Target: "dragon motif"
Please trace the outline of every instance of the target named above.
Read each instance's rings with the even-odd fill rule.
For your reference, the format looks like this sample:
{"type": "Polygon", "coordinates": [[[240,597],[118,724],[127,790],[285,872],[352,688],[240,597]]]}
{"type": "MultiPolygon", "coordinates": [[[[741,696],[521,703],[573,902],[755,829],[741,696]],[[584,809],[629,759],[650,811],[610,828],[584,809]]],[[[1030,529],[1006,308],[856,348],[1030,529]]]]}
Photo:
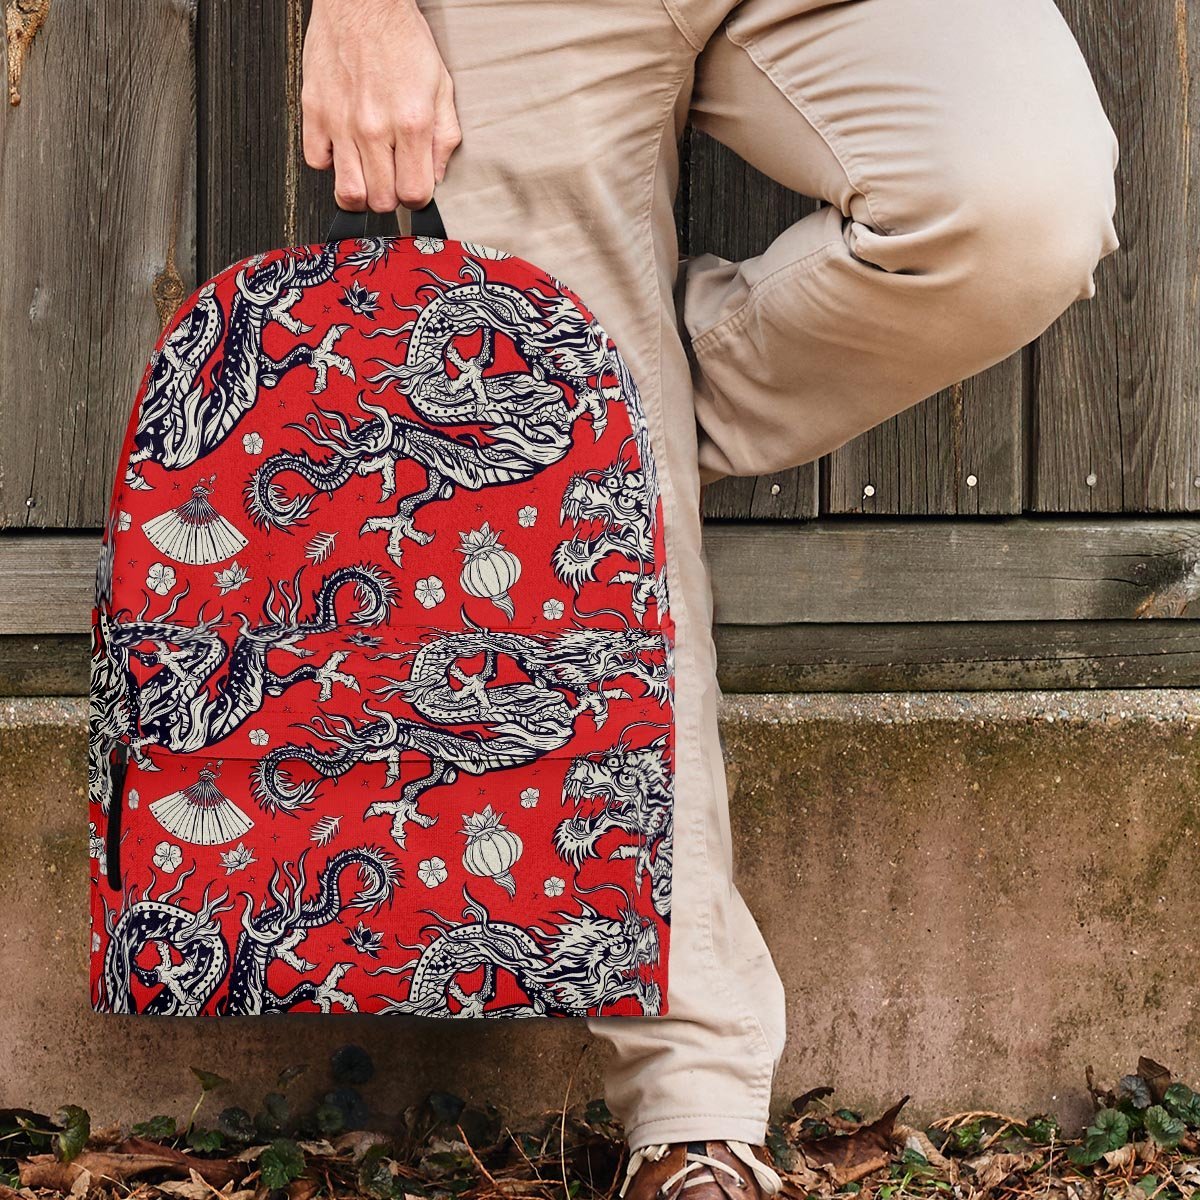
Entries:
{"type": "Polygon", "coordinates": [[[306,452],[286,450],[272,456],[253,475],[246,490],[248,512],[261,527],[287,528],[305,522],[318,495],[335,492],[356,475],[380,475],[382,500],[390,499],[397,491],[396,463],[413,461],[426,469],[426,486],[399,499],[393,515],[367,518],[361,533],[388,532],[387,555],[399,566],[405,539],[425,546],[436,534],[416,527],[416,515],[431,501],[450,498],[459,487],[475,490],[526,480],[563,458],[570,448],[574,423],[588,415],[597,441],[607,426],[606,404],[623,398],[616,376],[616,358],[600,325],[588,321],[562,296],[547,296],[487,280],[482,268],[468,259],[460,272],[472,282],[457,286],[431,273],[433,296],[412,323],[399,328],[377,330],[372,336],[409,337],[403,363],[387,364],[370,380],[381,388],[397,387],[424,421],[414,421],[359,397],[360,418],[318,408],[297,428],[329,455],[320,461],[306,452]],[[525,370],[490,373],[497,336],[510,339],[529,366],[525,370]],[[432,426],[485,425],[489,441],[469,432],[459,438],[432,426]],[[297,474],[309,488],[290,496],[278,479],[297,474]],[[467,356],[455,343],[478,338],[479,348],[467,356]]]}
{"type": "Polygon", "coordinates": [[[333,746],[327,751],[287,743],[264,755],[256,770],[256,795],[268,811],[292,811],[313,803],[320,780],[294,781],[283,764],[303,761],[320,779],[336,779],[367,761],[387,763],[386,786],[398,784],[406,751],[428,756],[434,765],[428,774],[404,783],[398,799],[375,801],[366,816],[391,815],[393,840],[404,847],[408,821],[428,828],[432,820],[418,809],[420,797],[433,786],[453,782],[462,771],[478,775],[526,763],[569,743],[578,717],[590,712],[598,729],[607,718],[609,700],[630,698],[628,690],[611,684],[622,677],[638,681],[646,696],[664,697],[669,686],[662,633],[627,625],[624,629],[579,628],[551,637],[492,631],[475,624],[463,613],[466,631],[433,633],[418,649],[378,657],[413,659],[408,679],[387,681],[376,693],[386,698],[400,695],[425,721],[405,718],[362,704],[370,719],[357,725],[347,717],[321,714],[314,718],[309,728],[333,746]],[[519,666],[530,682],[489,685],[497,676],[501,654],[519,666]],[[491,737],[474,730],[455,732],[446,725],[488,725],[491,737]],[[474,674],[463,669],[459,661],[482,656],[484,662],[474,674]]]}
{"type": "Polygon", "coordinates": [[[215,296],[215,283],[209,283],[151,360],[139,422],[125,482],[137,491],[150,488],[137,468],[148,460],[172,470],[187,467],[214,450],[254,405],[262,390],[273,389],[290,372],[300,366],[310,366],[315,372],[314,395],[325,391],[330,367],[352,380],[355,376],[349,359],[335,352],[335,345],[350,325],[333,324],[315,345],[297,345],[281,359],[273,359],[263,348],[264,329],[273,321],[295,336],[313,331],[289,312],[307,289],[330,280],[335,269],[336,246],[330,243],[318,257],[254,257],[237,273],[235,292],[227,318],[215,296]],[[219,345],[224,353],[203,378],[206,368],[219,345]]]}
{"type": "Polygon", "coordinates": [[[554,835],[554,848],[565,861],[578,868],[587,858],[600,859],[599,842],[608,833],[617,829],[638,839],[636,843],[624,842],[611,851],[608,858],[635,858],[635,883],[639,889],[646,874],[651,878],[654,909],[665,919],[669,919],[673,840],[669,770],[662,757],[668,741],[665,733],[649,746],[634,749],[622,743],[609,750],[575,757],[564,780],[563,802],[574,802],[575,813],[559,824],[554,835]]]}
{"type": "Polygon", "coordinates": [[[630,995],[638,1000],[645,1015],[656,1015],[661,1005],[659,989],[646,975],[659,959],[659,938],[652,920],[638,915],[631,904],[622,905],[616,917],[605,916],[576,896],[580,912],[556,914],[561,918],[552,931],[492,921],[488,910],[464,888],[464,922],[457,923],[425,909],[436,923],[426,929],[433,935],[427,946],[409,947],[418,957],[401,968],[384,967],[368,974],[411,974],[410,988],[404,1001],[389,1000],[380,1011],[435,1017],[485,1018],[598,1015],[608,1006],[630,995]],[[527,998],[527,1003],[486,1008],[495,997],[500,972],[510,974],[527,998]],[[475,992],[466,992],[457,977],[483,968],[483,982],[475,992]]]}
{"type": "Polygon", "coordinates": [[[246,893],[240,932],[232,960],[217,917],[234,909],[227,892],[214,898],[206,888],[198,913],[192,913],[172,902],[191,872],[184,872],[169,891],[156,899],[149,894],[129,899],[117,914],[109,914],[109,939],[101,981],[107,1011],[183,1016],[198,1016],[229,975],[227,995],[221,1000],[220,1015],[257,1015],[285,1012],[302,1002],[313,1002],[326,1014],[338,1003],[347,1011],[358,1011],[355,1000],[336,986],[354,963],[333,963],[320,981],[303,979],[282,996],[271,990],[265,977],[271,964],[278,960],[301,974],[318,969],[298,953],[309,930],[332,923],[346,910],[375,911],[390,901],[400,882],[399,870],[390,855],[373,847],[361,847],[336,853],[320,871],[316,895],[306,899],[305,855],[294,865],[285,862],[276,868],[269,888],[273,903],[264,903],[256,913],[254,899],[246,893]],[[342,876],[353,867],[359,871],[359,890],[348,901],[342,898],[342,876]],[[132,985],[135,979],[144,986],[161,988],[148,1002],[136,1008],[132,985]],[[143,963],[151,946],[157,960],[151,966],[143,963]]]}
{"type": "Polygon", "coordinates": [[[94,786],[105,791],[107,753],[119,741],[128,741],[133,758],[145,769],[155,769],[143,751],[150,744],[179,754],[201,750],[228,736],[261,708],[266,697],[277,697],[303,681],[315,681],[331,692],[334,683],[357,690],[357,681],[339,669],[346,653],[331,654],[322,666],[306,663],[283,675],[268,667],[268,655],[276,650],[304,660],[313,653],[301,644],[309,635],[332,632],[342,625],[369,626],[384,622],[395,595],[394,581],[372,564],[334,570],[317,588],[311,615],[302,616],[301,570],[292,581],[274,581],[264,604],[265,621],[253,626],[239,613],[240,631],[230,642],[223,640],[221,615],[206,618],[202,612],[192,626],[172,620],[187,591],[180,591],[162,616],[150,619],[146,610],[136,616],[99,609],[98,636],[93,662],[90,777],[94,786]],[[341,618],[338,613],[338,596],[345,588],[354,591],[355,608],[341,618]],[[139,680],[133,666],[154,670],[148,679],[139,680]]]}

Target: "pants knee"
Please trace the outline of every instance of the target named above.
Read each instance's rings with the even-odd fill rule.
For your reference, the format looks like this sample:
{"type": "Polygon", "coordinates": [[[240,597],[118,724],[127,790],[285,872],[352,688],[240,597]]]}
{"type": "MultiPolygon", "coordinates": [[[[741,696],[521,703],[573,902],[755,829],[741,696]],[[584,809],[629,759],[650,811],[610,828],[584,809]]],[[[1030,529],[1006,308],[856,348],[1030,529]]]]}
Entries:
{"type": "Polygon", "coordinates": [[[959,322],[989,321],[1000,351],[1010,352],[1036,338],[1076,300],[1091,298],[1096,292],[1095,273],[1100,260],[1120,246],[1114,224],[1115,184],[1106,156],[1096,155],[1097,165],[1089,171],[1076,164],[1037,163],[1035,168],[1012,172],[1007,180],[998,183],[996,172],[989,172],[986,187],[959,188],[941,219],[933,223],[932,256],[936,263],[932,272],[953,294],[940,296],[939,308],[959,322]]]}

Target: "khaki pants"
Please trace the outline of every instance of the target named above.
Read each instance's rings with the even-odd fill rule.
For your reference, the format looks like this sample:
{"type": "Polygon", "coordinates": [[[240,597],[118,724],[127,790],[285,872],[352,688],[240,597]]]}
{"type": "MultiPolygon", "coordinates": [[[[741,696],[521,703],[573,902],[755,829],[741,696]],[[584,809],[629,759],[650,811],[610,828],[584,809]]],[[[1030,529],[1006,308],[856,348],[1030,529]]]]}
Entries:
{"type": "MultiPolygon", "coordinates": [[[[421,0],[453,78],[464,138],[437,196],[450,235],[511,250],[556,274],[581,296],[619,345],[640,386],[660,475],[676,645],[677,742],[673,914],[666,1018],[599,1018],[590,1027],[615,1048],[606,1095],[634,1145],[704,1138],[763,1141],[775,1068],[787,1026],[784,991],[754,919],[734,886],[726,785],[719,742],[710,585],[701,542],[700,486],[724,475],[765,474],[812,460],[944,387],[980,371],[1036,337],[1074,301],[1094,294],[1093,268],[1118,245],[1113,222],[1117,144],[1080,51],[1051,0],[421,0]],[[827,204],[786,231],[756,258],[733,263],[705,254],[680,265],[673,221],[678,138],[688,118],[769,176],[827,204]]],[[[790,1019],[803,1038],[805,1013],[790,1019]]]]}

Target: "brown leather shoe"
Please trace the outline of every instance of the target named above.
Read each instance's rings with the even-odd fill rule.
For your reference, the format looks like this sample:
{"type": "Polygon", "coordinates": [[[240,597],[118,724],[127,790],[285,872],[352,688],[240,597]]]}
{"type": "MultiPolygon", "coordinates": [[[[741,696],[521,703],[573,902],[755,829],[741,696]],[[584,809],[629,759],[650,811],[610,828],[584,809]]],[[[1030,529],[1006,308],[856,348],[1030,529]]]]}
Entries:
{"type": "Polygon", "coordinates": [[[619,1195],[626,1200],[745,1200],[763,1200],[783,1191],[783,1181],[773,1167],[766,1148],[737,1141],[711,1141],[650,1145],[632,1152],[619,1195]]]}

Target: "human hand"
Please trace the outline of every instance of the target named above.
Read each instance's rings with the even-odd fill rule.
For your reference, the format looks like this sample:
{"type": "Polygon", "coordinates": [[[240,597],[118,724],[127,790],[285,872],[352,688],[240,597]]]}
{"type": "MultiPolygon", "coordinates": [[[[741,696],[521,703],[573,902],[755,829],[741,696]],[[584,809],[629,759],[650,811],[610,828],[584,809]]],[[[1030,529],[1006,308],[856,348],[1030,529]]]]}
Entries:
{"type": "Polygon", "coordinates": [[[314,0],[303,48],[302,118],[304,159],[313,169],[334,169],[336,203],[348,211],[394,211],[399,204],[412,209],[424,206],[443,177],[449,157],[461,141],[451,79],[416,0],[314,0]]]}

